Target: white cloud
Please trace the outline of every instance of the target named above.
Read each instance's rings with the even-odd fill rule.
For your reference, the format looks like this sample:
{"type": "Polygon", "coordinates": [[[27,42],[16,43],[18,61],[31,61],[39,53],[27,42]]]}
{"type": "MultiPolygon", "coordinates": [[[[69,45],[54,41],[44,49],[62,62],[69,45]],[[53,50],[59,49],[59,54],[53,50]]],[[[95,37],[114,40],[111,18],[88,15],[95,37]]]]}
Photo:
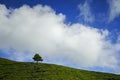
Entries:
{"type": "Polygon", "coordinates": [[[84,18],[82,19],[86,22],[93,22],[94,20],[94,16],[91,11],[90,6],[88,1],[87,0],[83,3],[85,4],[79,4],[78,7],[80,11],[80,12],[79,16],[84,18]]]}
{"type": "Polygon", "coordinates": [[[95,66],[112,68],[116,68],[118,61],[115,55],[118,50],[116,46],[120,46],[119,44],[112,44],[110,40],[106,39],[109,35],[109,31],[107,30],[101,30],[87,26],[77,23],[70,25],[68,25],[64,23],[65,19],[65,14],[64,16],[61,12],[60,14],[56,14],[54,10],[48,6],[46,6],[38,5],[31,8],[32,7],[27,6],[23,6],[19,8],[10,10],[11,9],[7,9],[4,5],[0,5],[0,48],[5,50],[6,52],[5,53],[10,55],[11,58],[18,60],[25,60],[32,57],[34,54],[34,52],[40,52],[40,53],[44,59],[46,59],[51,62],[62,63],[68,63],[75,64],[79,66],[95,66]],[[30,51],[28,52],[25,51],[30,51]]]}
{"type": "Polygon", "coordinates": [[[109,6],[109,12],[110,10],[109,18],[109,22],[113,21],[114,19],[120,16],[120,0],[108,0],[109,6]]]}

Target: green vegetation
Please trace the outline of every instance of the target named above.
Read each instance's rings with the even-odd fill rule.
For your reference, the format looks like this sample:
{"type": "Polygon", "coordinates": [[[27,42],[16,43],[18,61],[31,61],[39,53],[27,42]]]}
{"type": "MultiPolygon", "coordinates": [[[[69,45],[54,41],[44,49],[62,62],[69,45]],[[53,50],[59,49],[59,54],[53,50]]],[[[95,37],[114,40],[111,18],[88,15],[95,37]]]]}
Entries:
{"type": "Polygon", "coordinates": [[[1,58],[0,59],[0,80],[120,80],[120,75],[111,74],[105,73],[95,72],[83,70],[76,69],[63,66],[53,64],[39,63],[38,64],[30,62],[17,62],[1,58]]]}
{"type": "Polygon", "coordinates": [[[43,61],[42,57],[38,54],[35,54],[33,58],[35,62],[36,60],[37,62],[38,64],[38,61],[43,61]]]}

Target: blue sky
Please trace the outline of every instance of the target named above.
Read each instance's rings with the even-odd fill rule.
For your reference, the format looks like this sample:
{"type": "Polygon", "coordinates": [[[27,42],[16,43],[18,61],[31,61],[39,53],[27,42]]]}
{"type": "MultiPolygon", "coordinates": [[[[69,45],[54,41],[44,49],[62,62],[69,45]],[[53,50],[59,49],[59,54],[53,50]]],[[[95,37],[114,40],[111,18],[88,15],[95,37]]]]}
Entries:
{"type": "Polygon", "coordinates": [[[120,26],[119,28],[120,22],[120,0],[29,0],[31,1],[25,0],[0,0],[0,40],[0,57],[3,57],[19,61],[34,61],[30,58],[35,54],[33,53],[39,52],[43,57],[45,62],[59,64],[77,68],[105,72],[116,73],[120,73],[120,58],[120,26]]]}

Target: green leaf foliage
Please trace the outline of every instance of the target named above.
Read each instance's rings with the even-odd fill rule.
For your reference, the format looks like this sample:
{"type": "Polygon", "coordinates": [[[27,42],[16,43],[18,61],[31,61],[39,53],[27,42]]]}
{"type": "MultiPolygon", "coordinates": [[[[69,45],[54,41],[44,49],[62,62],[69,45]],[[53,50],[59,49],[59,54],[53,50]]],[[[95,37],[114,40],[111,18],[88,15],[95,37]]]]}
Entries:
{"type": "Polygon", "coordinates": [[[36,60],[38,62],[39,61],[43,61],[42,57],[38,54],[35,54],[33,58],[35,62],[36,60]]]}

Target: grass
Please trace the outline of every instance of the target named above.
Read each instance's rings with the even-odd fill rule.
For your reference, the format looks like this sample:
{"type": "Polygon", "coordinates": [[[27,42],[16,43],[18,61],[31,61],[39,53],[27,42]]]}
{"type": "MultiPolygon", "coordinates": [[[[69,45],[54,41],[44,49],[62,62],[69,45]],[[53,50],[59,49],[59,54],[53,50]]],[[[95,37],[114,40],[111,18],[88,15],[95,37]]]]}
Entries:
{"type": "Polygon", "coordinates": [[[118,75],[107,73],[96,72],[83,70],[72,68],[64,66],[57,65],[53,64],[40,63],[36,64],[38,63],[24,62],[19,62],[8,60],[9,59],[0,58],[0,80],[120,80],[120,75],[118,75]]]}

